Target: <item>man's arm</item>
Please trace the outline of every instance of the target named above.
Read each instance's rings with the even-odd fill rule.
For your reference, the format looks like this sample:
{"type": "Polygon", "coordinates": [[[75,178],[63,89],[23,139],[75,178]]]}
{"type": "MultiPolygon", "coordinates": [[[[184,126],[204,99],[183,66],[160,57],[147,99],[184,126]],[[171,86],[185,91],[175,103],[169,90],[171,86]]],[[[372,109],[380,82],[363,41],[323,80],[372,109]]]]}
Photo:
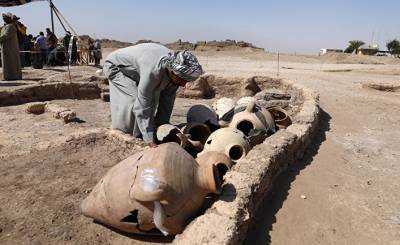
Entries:
{"type": "Polygon", "coordinates": [[[167,88],[163,90],[160,94],[160,95],[157,112],[155,120],[156,126],[159,126],[170,122],[170,119],[173,109],[176,96],[176,92],[178,88],[179,87],[175,85],[171,83],[170,83],[167,88]]]}
{"type": "Polygon", "coordinates": [[[145,143],[149,143],[154,142],[154,100],[154,94],[156,87],[160,84],[159,80],[155,78],[154,74],[150,71],[143,71],[140,75],[140,79],[138,87],[138,92],[137,99],[135,100],[133,108],[138,126],[145,142],[145,143]]]}

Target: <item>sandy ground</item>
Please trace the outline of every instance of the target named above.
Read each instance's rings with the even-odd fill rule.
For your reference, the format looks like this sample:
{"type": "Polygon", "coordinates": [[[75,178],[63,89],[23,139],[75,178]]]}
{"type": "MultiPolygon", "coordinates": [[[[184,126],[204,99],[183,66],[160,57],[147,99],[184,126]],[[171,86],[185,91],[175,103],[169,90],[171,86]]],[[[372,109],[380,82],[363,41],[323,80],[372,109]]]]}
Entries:
{"type": "MultiPolygon", "coordinates": [[[[381,92],[362,88],[361,83],[367,82],[400,83],[400,66],[395,64],[380,65],[368,64],[334,64],[303,62],[304,58],[300,57],[297,63],[295,57],[281,60],[279,77],[290,79],[314,89],[319,92],[322,112],[321,130],[307,156],[287,173],[279,178],[271,198],[266,200],[257,217],[257,222],[248,234],[246,244],[400,244],[400,164],[400,93],[381,92]],[[291,69],[281,69],[288,66],[291,69]]],[[[227,76],[241,76],[258,75],[277,76],[277,61],[248,56],[241,56],[207,56],[200,59],[209,73],[227,76]]]]}
{"type": "MultiPolygon", "coordinates": [[[[319,91],[322,111],[321,129],[306,157],[278,179],[272,197],[265,201],[246,240],[248,244],[400,244],[400,143],[400,93],[384,92],[362,88],[361,83],[369,82],[382,83],[400,83],[400,62],[388,59],[364,59],[357,57],[318,57],[281,55],[279,77],[290,79],[319,91]]],[[[0,171],[0,244],[40,244],[44,243],[81,244],[134,244],[139,243],[95,224],[79,215],[76,211],[81,199],[107,168],[129,154],[99,142],[95,151],[91,143],[74,149],[72,154],[58,148],[44,156],[34,152],[26,157],[1,158],[0,171]],[[52,187],[69,188],[62,197],[48,194],[52,187]],[[31,218],[54,209],[54,216],[45,215],[37,222],[31,218]],[[78,172],[91,177],[91,181],[85,181],[74,178],[78,172]],[[83,237],[79,229],[80,224],[87,226],[90,233],[83,237]],[[56,159],[60,159],[56,165],[49,168],[43,167],[56,159]],[[77,224],[75,228],[61,225],[65,223],[77,224]],[[100,159],[109,161],[109,165],[99,164],[100,159]],[[28,185],[37,185],[36,194],[28,185]],[[35,201],[31,195],[42,196],[35,201]],[[14,198],[3,193],[15,193],[14,198]],[[36,207],[27,212],[26,207],[36,207]],[[59,176],[69,175],[65,180],[59,176]],[[46,202],[44,197],[55,202],[46,202]],[[12,200],[23,200],[22,204],[12,200]],[[81,166],[75,169],[67,166],[81,166]]],[[[25,153],[39,146],[46,147],[59,137],[63,137],[71,132],[96,127],[106,127],[110,124],[108,104],[99,100],[83,101],[64,100],[56,101],[77,111],[78,117],[85,122],[65,125],[46,114],[35,116],[23,113],[24,106],[0,107],[0,156],[25,153]]],[[[256,75],[277,76],[277,56],[273,54],[216,52],[218,53],[198,53],[199,59],[208,73],[230,77],[246,77],[256,75]]],[[[184,119],[184,111],[195,101],[179,99],[176,103],[180,105],[174,113],[176,123],[184,119]]],[[[33,83],[43,79],[40,77],[23,82],[33,83]]],[[[58,76],[57,71],[52,71],[50,76],[58,76]]],[[[4,89],[13,84],[0,87],[4,89]]],[[[50,77],[44,73],[39,75],[50,77]]]]}

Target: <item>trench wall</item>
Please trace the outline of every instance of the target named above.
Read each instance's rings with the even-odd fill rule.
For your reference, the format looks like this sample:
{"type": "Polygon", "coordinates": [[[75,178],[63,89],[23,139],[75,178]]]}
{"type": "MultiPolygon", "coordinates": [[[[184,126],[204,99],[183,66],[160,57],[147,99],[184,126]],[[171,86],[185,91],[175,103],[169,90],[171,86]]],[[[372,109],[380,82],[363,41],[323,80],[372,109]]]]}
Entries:
{"type": "Polygon", "coordinates": [[[0,106],[4,106],[17,105],[26,103],[31,102],[52,100],[57,99],[95,99],[100,98],[101,89],[96,83],[84,82],[56,82],[52,83],[47,83],[36,85],[30,85],[11,90],[0,91],[0,106]]]}
{"type": "Polygon", "coordinates": [[[225,180],[222,194],[218,199],[205,213],[194,220],[187,226],[184,232],[176,237],[173,244],[241,244],[245,238],[249,224],[255,215],[264,198],[269,195],[275,178],[290,165],[296,163],[304,154],[319,126],[319,101],[318,96],[314,91],[302,86],[286,80],[282,80],[280,85],[292,87],[301,91],[304,98],[304,103],[301,110],[293,119],[293,124],[285,130],[281,130],[268,138],[261,144],[254,147],[245,158],[237,163],[225,176],[225,180]]]}

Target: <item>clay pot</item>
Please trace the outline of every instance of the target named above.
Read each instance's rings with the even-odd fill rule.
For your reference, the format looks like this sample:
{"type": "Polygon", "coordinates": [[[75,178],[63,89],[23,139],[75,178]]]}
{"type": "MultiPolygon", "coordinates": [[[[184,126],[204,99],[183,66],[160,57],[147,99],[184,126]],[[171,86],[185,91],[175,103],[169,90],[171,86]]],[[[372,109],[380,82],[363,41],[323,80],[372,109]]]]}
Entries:
{"type": "Polygon", "coordinates": [[[287,112],[283,109],[279,107],[270,107],[272,108],[268,108],[268,110],[272,115],[276,124],[277,125],[279,129],[285,129],[292,124],[292,121],[290,117],[287,112]]]}
{"type": "Polygon", "coordinates": [[[250,150],[250,145],[245,135],[240,131],[236,129],[232,128],[221,128],[212,133],[207,140],[204,146],[204,150],[198,156],[205,154],[207,152],[213,151],[223,153],[229,157],[234,162],[239,160],[245,157],[250,150]]]}
{"type": "Polygon", "coordinates": [[[124,160],[109,170],[83,202],[81,207],[84,215],[92,218],[97,221],[125,232],[141,234],[152,234],[155,227],[165,235],[181,233],[185,227],[195,216],[201,207],[207,195],[211,193],[219,194],[221,190],[220,178],[217,169],[214,165],[200,165],[183,149],[176,143],[167,143],[138,153],[124,160]]]}
{"type": "Polygon", "coordinates": [[[275,132],[275,124],[271,114],[265,109],[259,106],[253,101],[250,101],[247,105],[245,110],[237,113],[233,117],[229,127],[235,128],[243,132],[249,140],[252,147],[263,142],[268,135],[275,132]]]}
{"type": "Polygon", "coordinates": [[[233,163],[229,157],[223,153],[210,151],[211,152],[206,152],[203,154],[197,157],[196,160],[199,164],[200,166],[207,165],[214,165],[217,169],[222,182],[223,177],[226,173],[229,169],[230,170],[233,165],[233,163]]]}
{"type": "Polygon", "coordinates": [[[214,110],[209,106],[204,104],[197,104],[199,105],[195,105],[190,108],[187,114],[187,123],[203,123],[209,126],[214,126],[218,127],[219,126],[218,121],[218,117],[214,110]]]}
{"type": "Polygon", "coordinates": [[[164,143],[173,142],[178,143],[181,147],[185,148],[188,144],[188,137],[185,135],[183,133],[180,129],[173,125],[169,124],[165,124],[163,125],[162,125],[157,128],[156,137],[158,143],[164,143]]]}
{"type": "Polygon", "coordinates": [[[181,129],[184,134],[186,135],[190,135],[190,140],[192,143],[195,142],[200,142],[203,146],[211,133],[211,132],[209,128],[206,124],[202,123],[189,123],[186,125],[181,129]]]}
{"type": "Polygon", "coordinates": [[[223,97],[223,98],[218,99],[217,101],[213,103],[212,107],[215,111],[218,116],[219,119],[223,118],[225,114],[235,108],[236,104],[235,100],[230,98],[223,97]]]}

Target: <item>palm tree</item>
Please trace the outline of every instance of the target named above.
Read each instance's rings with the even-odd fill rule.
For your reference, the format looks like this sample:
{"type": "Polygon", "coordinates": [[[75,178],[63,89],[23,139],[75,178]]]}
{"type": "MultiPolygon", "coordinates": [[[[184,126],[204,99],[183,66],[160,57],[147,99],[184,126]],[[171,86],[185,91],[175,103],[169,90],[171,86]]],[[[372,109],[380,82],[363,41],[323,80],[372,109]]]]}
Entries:
{"type": "Polygon", "coordinates": [[[357,53],[360,47],[366,43],[360,40],[351,40],[353,41],[349,41],[349,46],[346,48],[345,53],[353,53],[355,51],[357,53]]]}

